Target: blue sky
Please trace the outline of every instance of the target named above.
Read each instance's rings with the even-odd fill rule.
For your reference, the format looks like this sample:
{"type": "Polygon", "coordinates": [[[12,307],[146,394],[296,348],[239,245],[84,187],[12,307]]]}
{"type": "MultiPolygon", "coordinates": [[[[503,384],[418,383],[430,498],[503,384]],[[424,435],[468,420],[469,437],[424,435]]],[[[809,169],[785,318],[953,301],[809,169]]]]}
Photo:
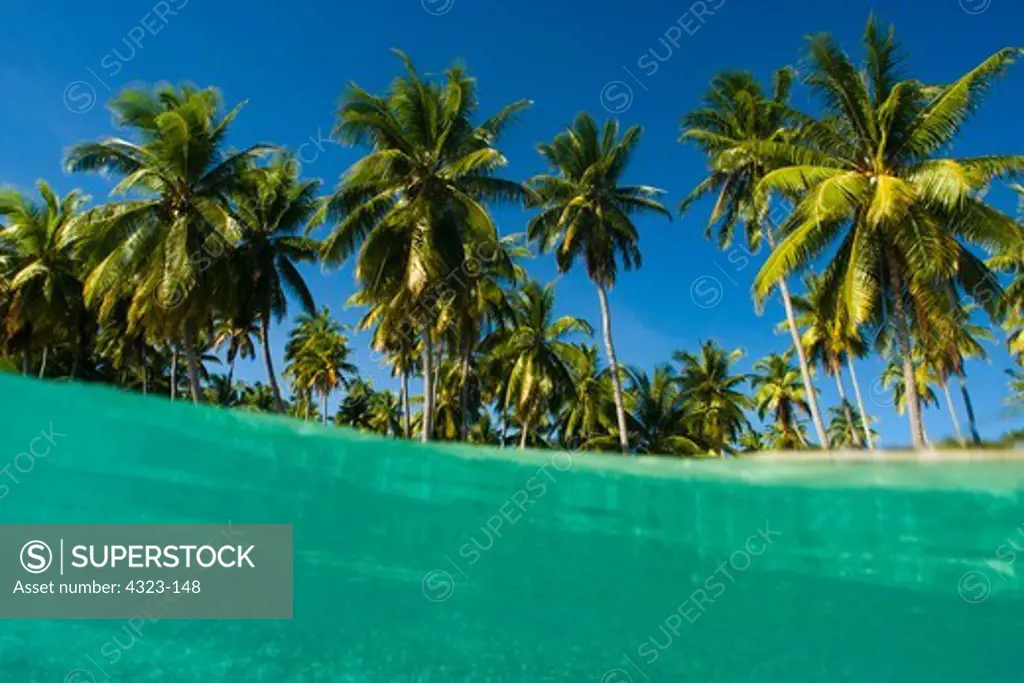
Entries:
{"type": "MultiPolygon", "coordinates": [[[[748,0],[610,2],[606,0],[523,0],[509,3],[474,0],[375,0],[371,2],[197,0],[133,1],[99,5],[66,1],[7,0],[5,44],[0,48],[1,135],[0,182],[28,190],[37,178],[48,178],[62,193],[77,185],[103,201],[111,185],[96,177],[64,175],[59,162],[68,145],[115,132],[104,102],[124,86],[165,80],[219,86],[229,104],[249,100],[233,129],[233,145],[272,141],[300,151],[306,176],[321,177],[329,187],[361,152],[328,142],[339,97],[350,79],[372,91],[382,91],[401,67],[388,48],[405,49],[422,72],[436,73],[460,59],[478,80],[484,116],[515,99],[530,98],[535,106],[504,137],[500,146],[510,161],[506,176],[520,180],[545,169],[534,146],[551,138],[581,110],[645,126],[644,139],[626,180],[663,187],[673,207],[700,178],[704,167],[697,151],[676,143],[679,115],[695,106],[714,72],[745,68],[764,80],[780,65],[798,63],[806,34],[828,30],[859,58],[859,39],[870,9],[896,24],[914,76],[939,83],[956,77],[999,48],[1021,43],[1020,0],[874,0],[761,2],[748,0]]],[[[763,354],[788,347],[788,339],[772,332],[782,310],[774,301],[759,318],[754,312],[748,288],[763,256],[720,253],[700,235],[710,207],[700,204],[681,220],[642,219],[643,269],[623,276],[611,295],[619,359],[648,368],[708,337],[747,351],[743,369],[763,354]]],[[[1024,64],[1018,64],[995,89],[956,145],[957,154],[1022,153],[1020,112],[1024,110],[1024,64]]],[[[1000,334],[988,362],[970,362],[968,369],[983,434],[993,436],[1021,423],[1004,408],[1008,360],[1000,334]]],[[[876,382],[881,365],[870,359],[859,364],[860,382],[885,444],[907,443],[908,429],[876,382]]],[[[308,271],[315,296],[351,324],[360,312],[343,308],[354,286],[350,266],[331,273],[308,271]]],[[[598,296],[581,271],[558,279],[559,309],[599,322],[598,296]]],[[[380,386],[389,384],[385,371],[370,362],[365,335],[355,338],[356,359],[380,386]]],[[[528,214],[508,208],[494,211],[502,233],[521,232],[528,214]]],[[[933,408],[925,412],[930,437],[938,439],[952,432],[946,411],[933,408]]],[[[550,258],[541,256],[527,264],[532,275],[543,282],[557,277],[550,258]]],[[[995,187],[989,197],[1005,211],[1016,210],[1009,192],[995,187]]],[[[249,380],[264,379],[262,366],[246,364],[237,373],[249,380]]],[[[835,384],[820,378],[824,404],[835,404],[835,384]]],[[[283,332],[275,329],[274,353],[280,369],[283,332]]]]}

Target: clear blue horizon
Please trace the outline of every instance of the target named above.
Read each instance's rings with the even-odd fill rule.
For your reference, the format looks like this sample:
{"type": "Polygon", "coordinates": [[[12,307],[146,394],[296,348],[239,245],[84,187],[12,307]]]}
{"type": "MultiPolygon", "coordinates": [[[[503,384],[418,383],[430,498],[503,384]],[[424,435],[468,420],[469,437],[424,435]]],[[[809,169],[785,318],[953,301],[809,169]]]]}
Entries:
{"type": "MultiPolygon", "coordinates": [[[[65,0],[43,3],[15,0],[9,6],[0,80],[7,102],[0,112],[6,154],[0,157],[0,183],[33,192],[36,179],[45,178],[61,193],[80,186],[100,204],[113,184],[94,175],[65,175],[60,162],[71,143],[119,134],[104,103],[126,86],[166,81],[219,87],[228,106],[247,101],[228,142],[237,147],[267,141],[298,152],[305,176],[322,178],[325,193],[365,150],[339,146],[328,141],[339,99],[348,81],[380,93],[403,67],[389,49],[404,49],[422,73],[438,75],[458,59],[478,81],[482,117],[519,98],[533,99],[533,107],[504,135],[499,146],[510,161],[505,176],[521,180],[546,169],[535,145],[549,140],[581,111],[644,126],[644,137],[626,180],[661,187],[671,208],[700,180],[706,165],[696,149],[677,143],[679,115],[697,106],[712,76],[721,70],[749,70],[766,84],[775,68],[799,64],[807,34],[829,31],[858,62],[862,56],[860,37],[870,11],[895,24],[911,74],[927,82],[948,82],[1000,48],[1021,44],[1019,0],[932,0],[758,3],[751,0],[653,1],[630,4],[570,0],[485,3],[469,0],[381,0],[371,3],[169,0],[122,3],[115,12],[65,0]]],[[[650,370],[680,349],[695,350],[704,338],[747,351],[739,369],[748,371],[757,358],[789,347],[789,337],[774,332],[783,310],[774,299],[758,317],[749,290],[763,256],[721,252],[701,236],[711,206],[706,201],[672,222],[653,217],[640,219],[643,269],[622,275],[611,296],[615,337],[621,361],[650,370]]],[[[955,154],[1023,153],[1019,119],[1024,107],[1024,64],[1018,64],[994,88],[955,145],[955,154]]],[[[981,432],[991,439],[1022,424],[1006,407],[1008,358],[1003,331],[997,330],[988,361],[968,361],[967,370],[981,432]]],[[[599,322],[597,294],[581,270],[558,278],[550,256],[541,255],[526,264],[531,275],[542,282],[557,281],[558,309],[599,322]]],[[[874,357],[857,363],[860,382],[884,446],[909,444],[908,422],[891,408],[891,394],[879,388],[880,361],[874,357]]],[[[343,306],[355,288],[350,265],[330,273],[306,269],[313,295],[347,324],[357,323],[362,311],[343,306]]],[[[386,369],[372,362],[366,333],[353,336],[354,358],[378,387],[394,387],[386,369]]],[[[934,442],[953,435],[949,417],[943,404],[925,410],[928,434],[934,442]]],[[[499,207],[493,211],[502,234],[522,232],[529,213],[519,208],[499,207]]],[[[989,196],[997,207],[1017,215],[1014,200],[1007,189],[993,186],[989,196]]],[[[266,380],[261,362],[244,362],[235,373],[248,381],[266,380]]],[[[838,404],[834,380],[818,375],[824,406],[838,404]]],[[[272,330],[274,358],[280,373],[286,323],[272,330]]],[[[805,88],[797,87],[796,104],[813,113],[805,88]]],[[[956,404],[962,425],[967,422],[957,395],[956,404]]]]}

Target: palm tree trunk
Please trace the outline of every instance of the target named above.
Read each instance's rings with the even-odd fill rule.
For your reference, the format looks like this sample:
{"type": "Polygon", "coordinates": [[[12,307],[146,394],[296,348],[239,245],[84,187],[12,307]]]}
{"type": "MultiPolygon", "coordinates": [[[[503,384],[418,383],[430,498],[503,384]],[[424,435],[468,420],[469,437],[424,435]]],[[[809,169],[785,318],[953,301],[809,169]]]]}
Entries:
{"type": "Polygon", "coordinates": [[[972,401],[966,383],[966,372],[962,369],[958,376],[962,396],[968,418],[969,428],[971,433],[973,444],[977,446],[983,444],[978,430],[972,401]]]}
{"type": "Polygon", "coordinates": [[[852,356],[847,356],[847,362],[848,366],[861,419],[866,444],[870,450],[874,450],[874,446],[872,438],[867,414],[865,410],[852,356]]]}
{"type": "Polygon", "coordinates": [[[850,429],[854,444],[858,448],[863,447],[860,439],[854,418],[848,401],[846,395],[842,380],[841,366],[837,363],[835,369],[835,376],[837,388],[843,409],[850,429]]]}
{"type": "Polygon", "coordinates": [[[887,258],[894,303],[893,315],[896,325],[897,337],[901,353],[907,406],[911,429],[912,441],[914,449],[921,449],[925,447],[924,427],[921,417],[920,405],[912,356],[911,340],[904,308],[903,287],[899,264],[893,248],[889,245],[884,249],[887,258]]]}
{"type": "Polygon", "coordinates": [[[46,345],[43,350],[42,358],[38,378],[44,378],[48,355],[48,345],[46,345]]]}
{"type": "Polygon", "coordinates": [[[519,447],[521,450],[525,448],[527,444],[530,426],[530,420],[527,416],[522,423],[522,431],[519,444],[519,447]]]}
{"type": "Polygon", "coordinates": [[[177,344],[172,344],[172,352],[170,370],[170,399],[173,403],[176,397],[178,350],[177,344]]]}
{"type": "Polygon", "coordinates": [[[472,346],[471,342],[467,341],[464,348],[461,364],[461,383],[460,411],[461,419],[460,432],[461,440],[464,442],[468,441],[469,424],[469,407],[468,403],[469,397],[469,371],[472,352],[472,346]]]}
{"type": "Polygon", "coordinates": [[[422,422],[421,441],[426,444],[432,437],[432,429],[434,402],[433,372],[434,354],[430,330],[428,326],[423,332],[423,379],[424,389],[422,422]]]}
{"type": "Polygon", "coordinates": [[[620,446],[623,454],[629,454],[630,450],[628,439],[628,434],[622,388],[612,336],[610,310],[604,285],[598,284],[598,290],[602,316],[602,326],[610,374],[612,379],[620,446]]]}
{"type": "Polygon", "coordinates": [[[275,406],[275,412],[280,414],[285,412],[285,408],[277,381],[273,365],[272,355],[270,350],[269,335],[269,315],[261,316],[260,338],[266,367],[268,374],[268,381],[273,391],[275,406]]]}
{"type": "Polygon", "coordinates": [[[88,319],[84,310],[79,313],[77,320],[77,336],[76,351],[73,360],[70,376],[73,379],[77,378],[79,368],[85,364],[87,353],[88,338],[87,331],[88,319]]]}
{"type": "Polygon", "coordinates": [[[140,364],[142,372],[142,392],[144,396],[148,394],[148,370],[146,364],[146,351],[145,344],[144,342],[140,349],[140,364]]]}
{"type": "Polygon", "coordinates": [[[200,399],[199,362],[195,348],[196,338],[195,325],[193,321],[187,320],[184,326],[184,339],[186,355],[188,376],[193,403],[198,404],[200,399]]]}
{"type": "Polygon", "coordinates": [[[507,398],[503,403],[503,409],[502,426],[500,447],[504,449],[506,445],[507,441],[508,432],[509,412],[507,398]]]}
{"type": "Polygon", "coordinates": [[[409,387],[409,374],[407,369],[403,369],[401,376],[401,385],[403,418],[404,428],[404,437],[408,440],[411,436],[411,419],[410,410],[409,387]]]}
{"type": "Polygon", "coordinates": [[[440,385],[440,375],[444,354],[444,345],[443,340],[438,342],[438,347],[436,357],[436,361],[433,370],[432,397],[432,403],[436,411],[437,397],[440,385]]]}
{"type": "Polygon", "coordinates": [[[948,386],[948,381],[943,381],[939,383],[944,393],[948,410],[950,415],[956,438],[962,447],[966,444],[956,412],[951,393],[948,386]]]}
{"type": "Polygon", "coordinates": [[[784,278],[779,280],[779,287],[785,310],[788,324],[797,356],[809,408],[821,449],[828,450],[830,445],[821,415],[805,351],[803,347],[799,330],[797,326],[788,285],[784,278]]]}
{"type": "MultiPolygon", "coordinates": [[[[805,352],[802,344],[793,309],[791,296],[786,279],[782,277],[779,281],[780,292],[787,318],[788,325],[796,352],[807,399],[813,422],[820,446],[824,450],[828,450],[830,445],[820,411],[805,352]]],[[[765,235],[771,249],[775,249],[774,228],[770,223],[766,226],[765,235]]]]}
{"type": "Polygon", "coordinates": [[[30,363],[29,362],[29,355],[27,349],[22,352],[22,359],[21,374],[24,376],[28,375],[30,363]]]}
{"type": "Polygon", "coordinates": [[[321,403],[322,419],[322,423],[326,425],[328,421],[327,419],[328,409],[328,392],[324,391],[321,395],[321,403]]]}

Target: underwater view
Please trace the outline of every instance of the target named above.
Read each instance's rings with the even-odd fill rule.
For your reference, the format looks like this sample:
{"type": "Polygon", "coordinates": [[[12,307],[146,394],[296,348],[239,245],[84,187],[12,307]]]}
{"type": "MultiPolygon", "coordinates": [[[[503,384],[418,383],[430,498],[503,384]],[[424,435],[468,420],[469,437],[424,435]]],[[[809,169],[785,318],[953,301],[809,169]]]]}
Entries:
{"type": "Polygon", "coordinates": [[[2,523],[294,524],[294,619],[265,621],[161,621],[159,612],[130,621],[0,621],[0,670],[5,681],[129,682],[506,681],[822,681],[962,681],[1014,676],[1024,592],[1015,562],[1024,541],[1021,492],[1024,467],[1019,461],[883,462],[667,461],[572,452],[527,452],[513,456],[461,446],[424,446],[244,413],[163,402],[95,388],[51,385],[16,378],[0,380],[5,413],[14,417],[4,435],[3,452],[13,452],[41,429],[54,436],[51,450],[0,501],[2,523]]]}

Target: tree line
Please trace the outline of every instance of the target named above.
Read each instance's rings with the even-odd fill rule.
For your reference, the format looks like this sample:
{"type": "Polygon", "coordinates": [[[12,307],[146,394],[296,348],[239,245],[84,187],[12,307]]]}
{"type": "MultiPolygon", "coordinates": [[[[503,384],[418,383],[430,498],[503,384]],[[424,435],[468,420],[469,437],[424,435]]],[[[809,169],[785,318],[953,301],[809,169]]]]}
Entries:
{"type": "Polygon", "coordinates": [[[676,208],[681,216],[701,197],[713,198],[705,235],[727,250],[735,239],[770,252],[753,283],[754,306],[778,294],[792,346],[755,362],[752,374],[735,369],[742,352],[707,341],[646,372],[617,359],[609,294],[621,274],[642,266],[638,215],[673,216],[659,188],[623,181],[643,131],[583,114],[537,150],[549,169],[524,181],[504,178],[500,137],[530,106],[521,99],[482,119],[475,80],[458,64],[439,78],[424,78],[401,51],[402,72],[381,95],[351,84],[343,96],[333,138],[366,151],[326,193],[281,146],[265,144],[229,149],[226,139],[242,106],[226,110],[216,89],[166,85],[125,90],[110,103],[119,135],[74,145],[63,162],[69,173],[98,173],[117,180],[108,202],[95,206],[77,190],[60,197],[42,180],[35,195],[0,190],[0,337],[5,371],[107,383],[144,393],[320,420],[403,438],[676,455],[715,455],[789,448],[875,448],[877,441],[856,374],[856,360],[874,352],[889,361],[883,376],[900,413],[907,413],[913,447],[928,445],[921,409],[944,401],[959,444],[981,443],[968,387],[966,360],[980,357],[1000,325],[1017,366],[1010,370],[1010,402],[1024,402],[1024,225],[986,201],[985,190],[1024,173],[1023,156],[944,157],[989,88],[1022,52],[1002,49],[951,83],[936,85],[906,77],[894,32],[871,17],[864,35],[865,62],[858,66],[827,33],[809,38],[804,77],[784,66],[766,88],[744,71],[715,75],[699,108],[681,116],[680,142],[699,148],[707,160],[705,177],[676,208]],[[400,381],[400,391],[376,390],[351,360],[350,334],[325,307],[318,308],[298,266],[353,264],[357,289],[347,302],[366,311],[356,329],[370,331],[372,348],[400,381]],[[584,267],[601,305],[600,331],[575,315],[556,316],[554,287],[531,280],[522,263],[535,252],[552,255],[560,273],[584,267]],[[301,310],[285,341],[284,394],[270,351],[271,323],[284,321],[296,305],[301,310]],[[523,233],[500,236],[490,210],[501,203],[531,210],[523,233]],[[234,377],[235,363],[259,354],[266,367],[266,383],[245,384],[234,377]],[[820,110],[811,115],[792,106],[791,91],[801,84],[816,98],[820,110]],[[815,383],[828,377],[837,387],[840,403],[823,412],[815,383]],[[966,430],[959,422],[953,382],[967,417],[966,430]],[[329,415],[329,398],[343,391],[337,413],[329,415]]]}

